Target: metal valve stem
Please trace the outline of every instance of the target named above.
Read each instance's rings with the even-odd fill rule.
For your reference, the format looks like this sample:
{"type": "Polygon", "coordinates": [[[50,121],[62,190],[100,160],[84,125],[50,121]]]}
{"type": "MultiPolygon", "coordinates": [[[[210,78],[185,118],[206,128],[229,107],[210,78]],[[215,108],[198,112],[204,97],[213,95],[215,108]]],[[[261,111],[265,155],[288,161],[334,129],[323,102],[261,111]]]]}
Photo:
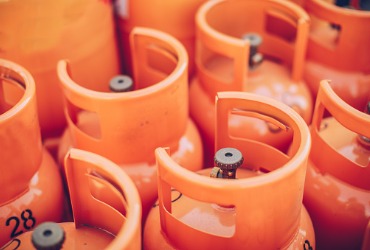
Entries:
{"type": "Polygon", "coordinates": [[[241,166],[244,160],[244,159],[240,151],[234,148],[223,148],[219,150],[216,153],[214,158],[215,166],[211,171],[211,172],[210,176],[214,178],[235,179],[236,177],[236,172],[237,168],[241,166]]]}
{"type": "Polygon", "coordinates": [[[250,44],[249,66],[251,68],[249,69],[254,69],[256,67],[261,64],[264,58],[262,54],[258,52],[258,49],[259,47],[262,43],[262,37],[256,33],[248,33],[242,36],[243,41],[244,40],[248,40],[250,44]]]}

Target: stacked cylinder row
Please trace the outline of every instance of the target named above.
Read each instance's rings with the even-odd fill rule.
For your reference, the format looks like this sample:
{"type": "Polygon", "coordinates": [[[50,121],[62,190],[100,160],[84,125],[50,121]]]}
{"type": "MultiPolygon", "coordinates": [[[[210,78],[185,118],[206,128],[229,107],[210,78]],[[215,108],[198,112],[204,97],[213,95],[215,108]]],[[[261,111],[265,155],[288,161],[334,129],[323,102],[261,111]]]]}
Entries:
{"type": "Polygon", "coordinates": [[[125,0],[30,1],[13,0],[0,2],[0,96],[0,249],[298,249],[370,249],[370,12],[367,1],[281,0],[190,0],[165,1],[125,0]]]}

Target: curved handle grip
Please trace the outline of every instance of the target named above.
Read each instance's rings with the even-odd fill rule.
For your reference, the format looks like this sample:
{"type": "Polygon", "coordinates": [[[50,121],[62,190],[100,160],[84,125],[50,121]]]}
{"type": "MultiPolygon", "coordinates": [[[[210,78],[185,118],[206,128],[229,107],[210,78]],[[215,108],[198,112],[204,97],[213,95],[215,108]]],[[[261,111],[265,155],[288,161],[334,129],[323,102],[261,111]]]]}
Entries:
{"type": "Polygon", "coordinates": [[[37,112],[35,85],[33,78],[29,72],[24,68],[17,64],[7,60],[0,59],[0,173],[0,182],[3,187],[6,187],[6,191],[0,193],[0,205],[18,196],[23,192],[28,189],[30,180],[39,169],[42,159],[42,144],[37,112]]]}
{"type": "Polygon", "coordinates": [[[331,88],[328,80],[321,81],[319,91],[316,100],[316,104],[311,127],[311,134],[313,145],[310,157],[321,171],[330,173],[332,175],[352,185],[361,188],[370,189],[370,166],[363,167],[354,162],[351,161],[338,152],[324,141],[319,134],[320,126],[326,108],[338,122],[348,129],[354,132],[370,138],[370,132],[369,128],[370,124],[370,116],[362,112],[355,109],[343,101],[331,88]]]}
{"type": "Polygon", "coordinates": [[[250,116],[259,118],[269,122],[285,130],[292,130],[294,134],[291,149],[292,155],[297,153],[303,140],[308,136],[308,130],[306,133],[306,123],[302,122],[298,114],[289,107],[284,104],[270,98],[249,93],[237,92],[219,92],[216,97],[216,124],[215,147],[215,151],[224,147],[234,147],[239,149],[243,155],[253,155],[253,157],[246,157],[244,163],[257,169],[260,167],[273,170],[283,165],[289,160],[288,156],[271,146],[244,138],[238,138],[232,137],[229,133],[229,113],[237,113],[246,116],[250,116]]]}
{"type": "Polygon", "coordinates": [[[110,161],[98,155],[85,151],[77,149],[70,149],[65,158],[65,167],[66,177],[71,199],[72,207],[76,228],[85,225],[103,229],[117,236],[106,249],[141,249],[141,204],[138,192],[133,182],[123,170],[110,161]],[[94,195],[94,189],[100,190],[94,195]]]}
{"type": "Polygon", "coordinates": [[[225,90],[241,91],[246,80],[246,76],[248,71],[248,60],[250,51],[249,41],[246,41],[228,36],[217,31],[210,27],[205,16],[209,10],[217,1],[213,1],[203,4],[196,13],[196,32],[197,36],[196,43],[196,54],[195,58],[198,71],[198,76],[206,90],[211,96],[215,96],[218,91],[227,91],[225,90]],[[213,54],[219,55],[233,60],[232,72],[234,73],[230,83],[216,76],[206,68],[204,61],[207,60],[208,50],[213,54]]]}

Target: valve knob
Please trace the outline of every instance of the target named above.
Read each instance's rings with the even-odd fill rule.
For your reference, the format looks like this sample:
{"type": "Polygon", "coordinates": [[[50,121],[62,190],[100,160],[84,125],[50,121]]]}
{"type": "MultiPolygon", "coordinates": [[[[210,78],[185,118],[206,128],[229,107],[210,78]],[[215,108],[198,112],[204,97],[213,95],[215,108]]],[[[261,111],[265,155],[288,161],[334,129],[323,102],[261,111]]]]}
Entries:
{"type": "Polygon", "coordinates": [[[249,65],[251,69],[255,68],[257,66],[262,63],[263,59],[263,55],[260,53],[258,53],[258,49],[260,45],[261,45],[263,40],[261,36],[256,33],[248,33],[242,36],[243,41],[244,40],[248,40],[250,44],[250,48],[249,65]]]}
{"type": "Polygon", "coordinates": [[[133,90],[133,82],[132,78],[126,75],[117,75],[111,79],[109,84],[110,88],[111,91],[116,92],[127,92],[133,90]]]}
{"type": "Polygon", "coordinates": [[[216,152],[214,159],[215,165],[211,172],[211,177],[217,178],[234,179],[236,178],[236,172],[237,168],[241,166],[244,160],[244,159],[241,152],[237,149],[233,148],[222,148],[216,152]]]}
{"type": "Polygon", "coordinates": [[[63,244],[65,240],[65,233],[63,229],[58,223],[50,222],[44,222],[36,227],[32,234],[32,243],[34,247],[38,250],[57,250],[61,249],[63,244]]]}

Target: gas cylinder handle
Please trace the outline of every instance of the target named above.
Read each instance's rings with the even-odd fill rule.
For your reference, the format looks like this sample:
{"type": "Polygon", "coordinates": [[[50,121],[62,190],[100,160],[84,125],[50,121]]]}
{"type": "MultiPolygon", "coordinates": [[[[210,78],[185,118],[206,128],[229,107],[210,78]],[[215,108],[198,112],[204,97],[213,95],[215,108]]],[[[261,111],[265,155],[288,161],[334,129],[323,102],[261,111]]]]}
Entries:
{"type": "Polygon", "coordinates": [[[173,37],[163,32],[157,30],[141,27],[135,27],[130,34],[130,40],[132,59],[133,78],[136,83],[140,85],[136,87],[140,89],[144,88],[148,79],[141,77],[150,75],[153,78],[160,82],[164,77],[152,67],[158,67],[158,71],[165,71],[168,76],[164,81],[174,81],[185,77],[184,81],[187,81],[188,55],[184,46],[177,40],[173,37]],[[149,53],[158,53],[161,57],[166,58],[166,61],[150,62],[149,53]]]}
{"type": "Polygon", "coordinates": [[[18,196],[29,188],[29,183],[38,170],[42,161],[43,149],[37,111],[35,83],[33,78],[29,71],[21,66],[11,61],[0,59],[0,146],[0,170],[3,174],[0,175],[0,182],[3,187],[6,187],[6,191],[0,193],[0,204],[4,204],[18,196]]]}
{"type": "Polygon", "coordinates": [[[218,91],[224,91],[228,90],[235,91],[243,91],[243,84],[245,83],[248,70],[248,66],[250,50],[250,41],[240,39],[226,35],[213,29],[208,23],[206,19],[206,13],[213,5],[222,1],[209,1],[202,5],[198,10],[196,14],[196,27],[197,41],[195,60],[200,81],[203,84],[210,96],[215,96],[218,91]],[[207,70],[203,62],[203,56],[204,50],[202,47],[206,48],[212,52],[228,58],[232,58],[234,60],[233,67],[233,79],[229,82],[219,78],[207,70]]]}
{"type": "Polygon", "coordinates": [[[236,137],[229,134],[229,113],[240,113],[244,115],[260,118],[286,130],[291,130],[293,133],[293,140],[291,146],[291,155],[299,154],[301,150],[306,150],[302,146],[302,141],[306,141],[309,146],[308,133],[308,127],[301,117],[292,109],[286,105],[271,98],[262,96],[255,94],[243,92],[219,92],[216,97],[216,118],[215,151],[221,148],[227,147],[231,147],[239,149],[243,155],[248,156],[252,151],[255,157],[246,157],[245,163],[249,166],[253,166],[257,169],[261,167],[271,170],[276,169],[288,162],[290,157],[273,147],[247,138],[236,137]],[[274,159],[272,162],[266,159],[263,154],[268,155],[274,159]]]}
{"type": "Polygon", "coordinates": [[[267,13],[271,14],[282,21],[290,23],[295,28],[296,32],[294,39],[291,41],[287,41],[281,37],[274,34],[270,34],[270,32],[265,32],[265,45],[262,47],[267,55],[278,58],[290,67],[290,75],[292,80],[297,83],[302,81],[307,46],[307,42],[309,34],[310,17],[304,9],[296,4],[289,1],[278,1],[264,0],[268,6],[267,13]]]}
{"type": "Polygon", "coordinates": [[[343,181],[359,188],[370,190],[370,166],[362,166],[350,160],[341,154],[334,148],[327,143],[319,134],[321,122],[323,118],[326,108],[336,120],[347,129],[351,131],[364,136],[370,139],[370,132],[369,128],[370,124],[370,116],[352,107],[341,99],[333,90],[330,86],[330,81],[324,80],[320,82],[320,86],[316,100],[316,104],[311,127],[311,134],[313,146],[311,150],[310,157],[315,164],[323,173],[328,173],[343,181]],[[323,154],[327,157],[322,157],[323,154]]]}
{"type": "Polygon", "coordinates": [[[320,125],[326,108],[334,118],[346,128],[352,131],[370,138],[370,131],[369,129],[370,119],[369,115],[356,109],[352,107],[340,98],[333,90],[330,85],[330,80],[323,80],[320,82],[320,86],[316,100],[315,110],[313,116],[312,124],[316,131],[320,130],[320,125]]]}
{"type": "Polygon", "coordinates": [[[75,223],[77,228],[83,225],[87,225],[103,229],[117,236],[110,244],[107,249],[125,249],[129,248],[140,249],[141,245],[140,235],[141,213],[141,204],[138,192],[132,180],[117,165],[101,156],[82,150],[71,148],[65,157],[65,166],[66,178],[69,190],[75,223]],[[109,204],[104,201],[104,194],[100,197],[93,195],[91,189],[94,185],[101,188],[102,192],[110,195],[108,199],[109,204]]]}

